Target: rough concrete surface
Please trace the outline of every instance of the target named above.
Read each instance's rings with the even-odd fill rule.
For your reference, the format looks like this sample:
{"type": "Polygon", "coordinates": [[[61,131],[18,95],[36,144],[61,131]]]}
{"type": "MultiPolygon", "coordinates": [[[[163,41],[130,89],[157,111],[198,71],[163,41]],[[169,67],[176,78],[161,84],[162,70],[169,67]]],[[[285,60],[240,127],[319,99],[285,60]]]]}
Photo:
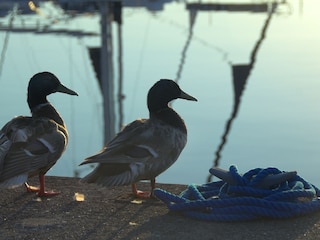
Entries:
{"type": "MultiPolygon", "coordinates": [[[[201,239],[246,240],[279,239],[283,240],[320,239],[320,212],[300,217],[283,220],[271,220],[273,219],[244,222],[230,223],[208,222],[196,220],[184,217],[178,214],[169,212],[165,204],[158,200],[153,199],[147,200],[136,200],[131,194],[131,187],[102,188],[94,185],[80,184],[79,179],[60,177],[47,177],[46,185],[47,189],[54,189],[62,193],[54,197],[40,199],[33,193],[27,193],[23,187],[11,190],[1,189],[0,204],[0,239],[107,239],[201,239]],[[75,201],[75,193],[84,194],[85,201],[75,201]]],[[[187,187],[180,185],[158,184],[156,186],[174,193],[179,193],[187,187]]],[[[149,190],[149,183],[139,183],[139,188],[149,190]]],[[[35,177],[30,184],[38,184],[35,177]]]]}

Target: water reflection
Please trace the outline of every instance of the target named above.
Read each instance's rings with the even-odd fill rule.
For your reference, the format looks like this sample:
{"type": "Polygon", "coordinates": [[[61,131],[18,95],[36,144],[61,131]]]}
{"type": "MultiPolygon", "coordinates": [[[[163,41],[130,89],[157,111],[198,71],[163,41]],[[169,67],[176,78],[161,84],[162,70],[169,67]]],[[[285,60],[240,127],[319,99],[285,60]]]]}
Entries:
{"type": "MultiPolygon", "coordinates": [[[[300,162],[308,155],[308,165],[318,166],[319,142],[317,137],[320,133],[318,126],[320,112],[314,104],[319,101],[319,78],[318,63],[320,54],[318,44],[320,40],[319,33],[314,31],[318,26],[318,14],[311,5],[319,6],[315,0],[303,7],[304,14],[299,13],[296,2],[290,0],[288,6],[279,3],[273,15],[260,11],[225,11],[210,11],[206,9],[196,10],[186,1],[151,1],[152,6],[145,8],[138,4],[144,1],[123,1],[135,6],[123,7],[122,12],[123,24],[112,23],[114,90],[115,127],[116,132],[126,123],[140,117],[148,117],[145,105],[146,92],[155,81],[161,78],[172,78],[200,100],[194,109],[177,102],[175,107],[187,123],[189,134],[188,144],[177,162],[158,178],[162,182],[185,183],[205,181],[212,163],[226,168],[231,164],[236,164],[243,172],[252,168],[274,166],[280,169],[305,171],[301,176],[308,174],[317,180],[316,166],[311,168],[300,162]],[[249,87],[248,91],[243,99],[244,90],[249,87]],[[230,63],[232,59],[239,64],[230,63]],[[164,3],[156,7],[159,2],[164,3]]],[[[76,167],[85,157],[93,154],[103,146],[103,107],[100,87],[97,81],[100,70],[94,69],[89,53],[92,49],[101,47],[99,10],[97,6],[88,6],[77,13],[74,6],[69,11],[40,9],[43,14],[17,15],[14,20],[14,28],[9,27],[9,16],[0,19],[0,39],[8,51],[2,51],[2,73],[0,77],[0,102],[6,102],[13,98],[19,103],[25,100],[25,81],[38,70],[49,70],[60,76],[64,83],[79,91],[80,97],[72,103],[56,96],[53,103],[59,108],[70,129],[70,145],[63,157],[48,174],[64,176],[83,175],[91,170],[76,167]],[[91,14],[83,14],[91,9],[91,14]]],[[[5,122],[18,113],[27,115],[25,105],[13,105],[1,112],[0,121],[5,122]]],[[[211,7],[221,8],[222,0],[219,6],[212,3],[211,7]]],[[[246,1],[236,0],[239,4],[246,1]]]]}
{"type": "MultiPolygon", "coordinates": [[[[240,64],[232,65],[232,69],[234,97],[234,103],[232,112],[230,117],[227,121],[225,126],[225,130],[221,138],[221,142],[217,148],[215,153],[215,157],[213,167],[218,167],[220,164],[221,153],[227,141],[228,136],[231,129],[232,124],[236,117],[241,103],[241,98],[251,72],[253,68],[257,58],[257,54],[260,47],[263,41],[266,37],[266,33],[272,17],[277,7],[278,3],[273,3],[270,10],[266,9],[268,16],[264,24],[261,32],[260,37],[256,43],[252,51],[249,64],[240,64]]],[[[206,182],[212,182],[213,175],[209,174],[206,182]]]]}
{"type": "Polygon", "coordinates": [[[181,77],[181,76],[186,59],[186,57],[187,51],[192,39],[193,34],[193,30],[195,23],[196,19],[196,15],[197,11],[193,10],[190,10],[189,13],[190,13],[189,16],[190,21],[189,22],[189,29],[187,39],[182,51],[181,56],[180,62],[178,68],[178,69],[175,80],[178,83],[181,77]]]}

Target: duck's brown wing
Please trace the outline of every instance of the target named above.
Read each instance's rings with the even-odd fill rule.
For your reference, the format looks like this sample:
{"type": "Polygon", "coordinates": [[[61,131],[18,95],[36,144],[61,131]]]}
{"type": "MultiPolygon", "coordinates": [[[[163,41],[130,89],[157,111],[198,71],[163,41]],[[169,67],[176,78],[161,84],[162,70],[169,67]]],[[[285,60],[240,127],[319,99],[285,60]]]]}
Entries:
{"type": "Polygon", "coordinates": [[[0,186],[9,187],[17,186],[23,184],[29,176],[32,176],[42,172],[45,173],[50,169],[61,155],[65,148],[67,140],[65,129],[50,119],[44,118],[16,117],[5,125],[0,132],[0,186]]]}
{"type": "Polygon", "coordinates": [[[111,141],[98,153],[94,155],[89,157],[82,163],[80,165],[91,163],[106,163],[129,164],[133,162],[144,162],[148,159],[152,157],[157,157],[158,154],[149,143],[152,144],[149,140],[152,133],[149,129],[150,129],[149,122],[148,120],[143,119],[141,120],[137,120],[128,125],[111,141]]]}
{"type": "Polygon", "coordinates": [[[97,154],[87,158],[81,165],[91,163],[99,163],[95,170],[82,179],[81,182],[91,183],[95,183],[106,186],[125,185],[135,182],[138,176],[145,171],[145,167],[150,160],[158,157],[157,150],[153,149],[151,140],[152,132],[152,127],[151,129],[149,120],[136,120],[124,128],[113,140],[108,143],[106,147],[97,154]]]}

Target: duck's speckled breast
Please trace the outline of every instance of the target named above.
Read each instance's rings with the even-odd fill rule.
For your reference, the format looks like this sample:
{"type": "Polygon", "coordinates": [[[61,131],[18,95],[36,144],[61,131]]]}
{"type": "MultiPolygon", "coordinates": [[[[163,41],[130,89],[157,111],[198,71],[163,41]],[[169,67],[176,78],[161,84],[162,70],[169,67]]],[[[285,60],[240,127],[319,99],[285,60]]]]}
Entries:
{"type": "Polygon", "coordinates": [[[177,160],[180,154],[185,146],[187,142],[187,134],[179,129],[170,125],[166,124],[161,121],[154,121],[150,124],[152,124],[151,131],[145,132],[145,134],[149,134],[148,138],[150,139],[148,145],[152,147],[158,155],[158,156],[151,159],[145,165],[145,175],[143,179],[147,179],[154,178],[167,169],[177,160]]]}

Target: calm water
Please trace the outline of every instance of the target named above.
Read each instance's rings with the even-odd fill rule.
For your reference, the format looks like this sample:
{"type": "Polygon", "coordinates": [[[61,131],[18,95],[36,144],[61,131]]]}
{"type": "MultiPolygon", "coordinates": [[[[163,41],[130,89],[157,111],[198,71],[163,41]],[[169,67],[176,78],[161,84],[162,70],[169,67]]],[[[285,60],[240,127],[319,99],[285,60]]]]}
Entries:
{"type": "MultiPolygon", "coordinates": [[[[198,99],[198,102],[178,100],[172,105],[184,119],[188,127],[188,143],[177,162],[158,178],[157,182],[176,183],[204,183],[214,159],[228,120],[231,116],[234,104],[233,77],[232,71],[235,66],[245,65],[249,73],[236,118],[232,122],[219,162],[220,167],[227,168],[232,164],[236,164],[242,173],[257,167],[276,167],[282,170],[297,170],[299,175],[316,185],[320,186],[320,126],[320,109],[318,105],[320,101],[320,33],[319,0],[300,1],[293,0],[278,7],[270,19],[267,13],[216,12],[202,11],[197,12],[191,32],[189,26],[190,18],[184,2],[167,2],[162,11],[152,12],[142,7],[128,7],[123,9],[123,92],[125,96],[123,103],[124,124],[128,123],[137,118],[148,117],[146,105],[146,93],[156,80],[163,78],[178,79],[181,88],[198,99]],[[256,57],[254,63],[250,65],[252,56],[256,57]]],[[[1,47],[7,42],[0,78],[0,125],[2,126],[15,115],[29,115],[26,100],[26,89],[29,78],[35,73],[41,71],[50,71],[56,74],[64,84],[78,92],[79,98],[61,94],[50,95],[49,99],[64,117],[70,133],[70,146],[57,164],[49,171],[48,175],[73,176],[76,172],[82,176],[90,171],[90,167],[78,167],[85,157],[93,154],[101,149],[103,140],[102,131],[102,98],[90,60],[87,48],[100,46],[100,36],[88,37],[80,37],[52,34],[12,33],[8,34],[2,30],[0,37],[1,47]]],[[[99,15],[85,15],[66,20],[59,12],[53,17],[63,17],[51,27],[77,29],[99,33],[99,15]]],[[[13,23],[18,25],[22,18],[27,22],[34,23],[34,17],[41,22],[49,22],[52,12],[43,10],[42,14],[35,17],[27,16],[16,17],[13,23]]],[[[113,24],[114,44],[115,52],[117,47],[117,26],[113,24]]],[[[1,18],[0,22],[7,24],[9,18],[1,18]]],[[[118,68],[116,52],[115,53],[115,72],[118,68]]]]}

